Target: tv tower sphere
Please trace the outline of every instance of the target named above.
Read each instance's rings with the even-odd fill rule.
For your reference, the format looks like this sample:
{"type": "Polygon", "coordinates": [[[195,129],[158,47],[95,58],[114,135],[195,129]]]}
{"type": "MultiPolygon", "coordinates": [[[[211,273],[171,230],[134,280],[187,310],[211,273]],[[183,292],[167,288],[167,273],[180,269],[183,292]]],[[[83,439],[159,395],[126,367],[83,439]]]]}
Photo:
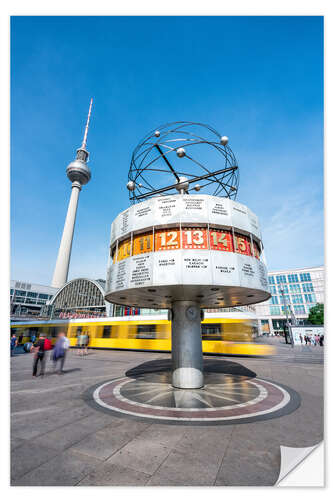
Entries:
{"type": "MultiPolygon", "coordinates": [[[[74,161],[69,164],[66,170],[67,175],[68,179],[72,182],[79,182],[82,186],[88,183],[91,177],[91,173],[90,169],[87,164],[83,161],[79,159],[75,159],[74,161]]],[[[84,152],[88,155],[87,151],[84,152]]],[[[80,151],[84,150],[77,150],[80,151]]]]}
{"type": "Polygon", "coordinates": [[[81,147],[77,150],[76,159],[69,164],[66,170],[67,177],[72,183],[72,190],[67,212],[63,233],[60,245],[52,282],[52,286],[60,288],[67,282],[73,237],[79,196],[82,186],[88,183],[91,177],[91,171],[87,164],[89,157],[89,153],[86,149],[88,131],[91,113],[92,103],[91,98],[89,109],[83,140],[81,147]]]}

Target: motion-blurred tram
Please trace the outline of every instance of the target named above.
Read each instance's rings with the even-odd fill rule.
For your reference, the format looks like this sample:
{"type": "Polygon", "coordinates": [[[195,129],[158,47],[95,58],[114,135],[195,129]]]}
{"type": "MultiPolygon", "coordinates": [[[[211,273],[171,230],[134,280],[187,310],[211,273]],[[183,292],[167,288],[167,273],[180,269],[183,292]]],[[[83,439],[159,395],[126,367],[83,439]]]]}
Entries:
{"type": "MultiPolygon", "coordinates": [[[[75,347],[77,343],[77,337],[82,334],[89,334],[89,347],[101,349],[114,349],[171,352],[171,323],[165,313],[159,315],[145,315],[118,317],[83,319],[55,320],[40,322],[35,321],[27,322],[12,322],[11,327],[11,333],[15,333],[17,337],[21,337],[23,343],[30,341],[33,334],[37,337],[42,333],[54,341],[59,331],[64,331],[69,339],[71,346],[75,347]]],[[[265,356],[274,354],[274,348],[268,345],[260,344],[258,340],[258,320],[254,314],[240,311],[241,312],[205,313],[201,326],[202,338],[202,349],[205,354],[265,356]]]]}

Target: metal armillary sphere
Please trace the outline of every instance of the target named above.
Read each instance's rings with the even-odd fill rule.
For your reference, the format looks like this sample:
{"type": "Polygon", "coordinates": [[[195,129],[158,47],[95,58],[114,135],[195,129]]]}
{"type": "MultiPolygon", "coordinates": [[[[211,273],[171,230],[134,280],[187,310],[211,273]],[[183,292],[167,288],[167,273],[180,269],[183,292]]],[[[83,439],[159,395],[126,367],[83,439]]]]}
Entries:
{"type": "Polygon", "coordinates": [[[239,173],[236,159],[231,149],[228,145],[228,137],[220,134],[210,126],[193,122],[174,122],[157,127],[146,136],[135,149],[132,156],[127,185],[130,201],[134,203],[142,201],[150,197],[202,191],[207,194],[235,199],[237,194],[239,182],[239,173]]]}

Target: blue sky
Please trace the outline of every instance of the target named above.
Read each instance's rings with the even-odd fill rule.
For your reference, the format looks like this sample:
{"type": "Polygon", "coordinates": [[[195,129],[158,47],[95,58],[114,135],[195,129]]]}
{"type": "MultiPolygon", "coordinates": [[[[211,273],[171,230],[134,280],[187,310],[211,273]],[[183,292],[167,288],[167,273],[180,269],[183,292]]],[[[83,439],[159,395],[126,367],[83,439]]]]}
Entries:
{"type": "Polygon", "coordinates": [[[13,17],[11,23],[11,278],[49,285],[51,281],[70,194],[70,184],[64,172],[81,142],[90,96],[94,101],[88,141],[92,179],[81,191],[69,277],[85,276],[95,278],[105,277],[110,226],[114,217],[128,206],[127,177],[132,151],[146,133],[162,123],[181,120],[207,123],[230,138],[230,145],[240,165],[240,186],[237,199],[251,208],[260,217],[268,269],[275,270],[324,264],[323,231],[323,21],[321,17],[13,17]]]}

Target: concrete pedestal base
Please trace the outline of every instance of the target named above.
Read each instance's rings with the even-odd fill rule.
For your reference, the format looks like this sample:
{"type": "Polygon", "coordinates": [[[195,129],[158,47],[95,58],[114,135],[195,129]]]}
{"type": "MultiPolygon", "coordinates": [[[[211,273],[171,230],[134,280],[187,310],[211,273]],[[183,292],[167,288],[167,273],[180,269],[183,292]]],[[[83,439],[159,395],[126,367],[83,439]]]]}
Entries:
{"type": "Polygon", "coordinates": [[[191,301],[175,301],[172,306],[173,317],[172,320],[172,384],[174,388],[189,389],[197,389],[203,387],[204,383],[201,327],[200,308],[197,302],[191,301]]]}

